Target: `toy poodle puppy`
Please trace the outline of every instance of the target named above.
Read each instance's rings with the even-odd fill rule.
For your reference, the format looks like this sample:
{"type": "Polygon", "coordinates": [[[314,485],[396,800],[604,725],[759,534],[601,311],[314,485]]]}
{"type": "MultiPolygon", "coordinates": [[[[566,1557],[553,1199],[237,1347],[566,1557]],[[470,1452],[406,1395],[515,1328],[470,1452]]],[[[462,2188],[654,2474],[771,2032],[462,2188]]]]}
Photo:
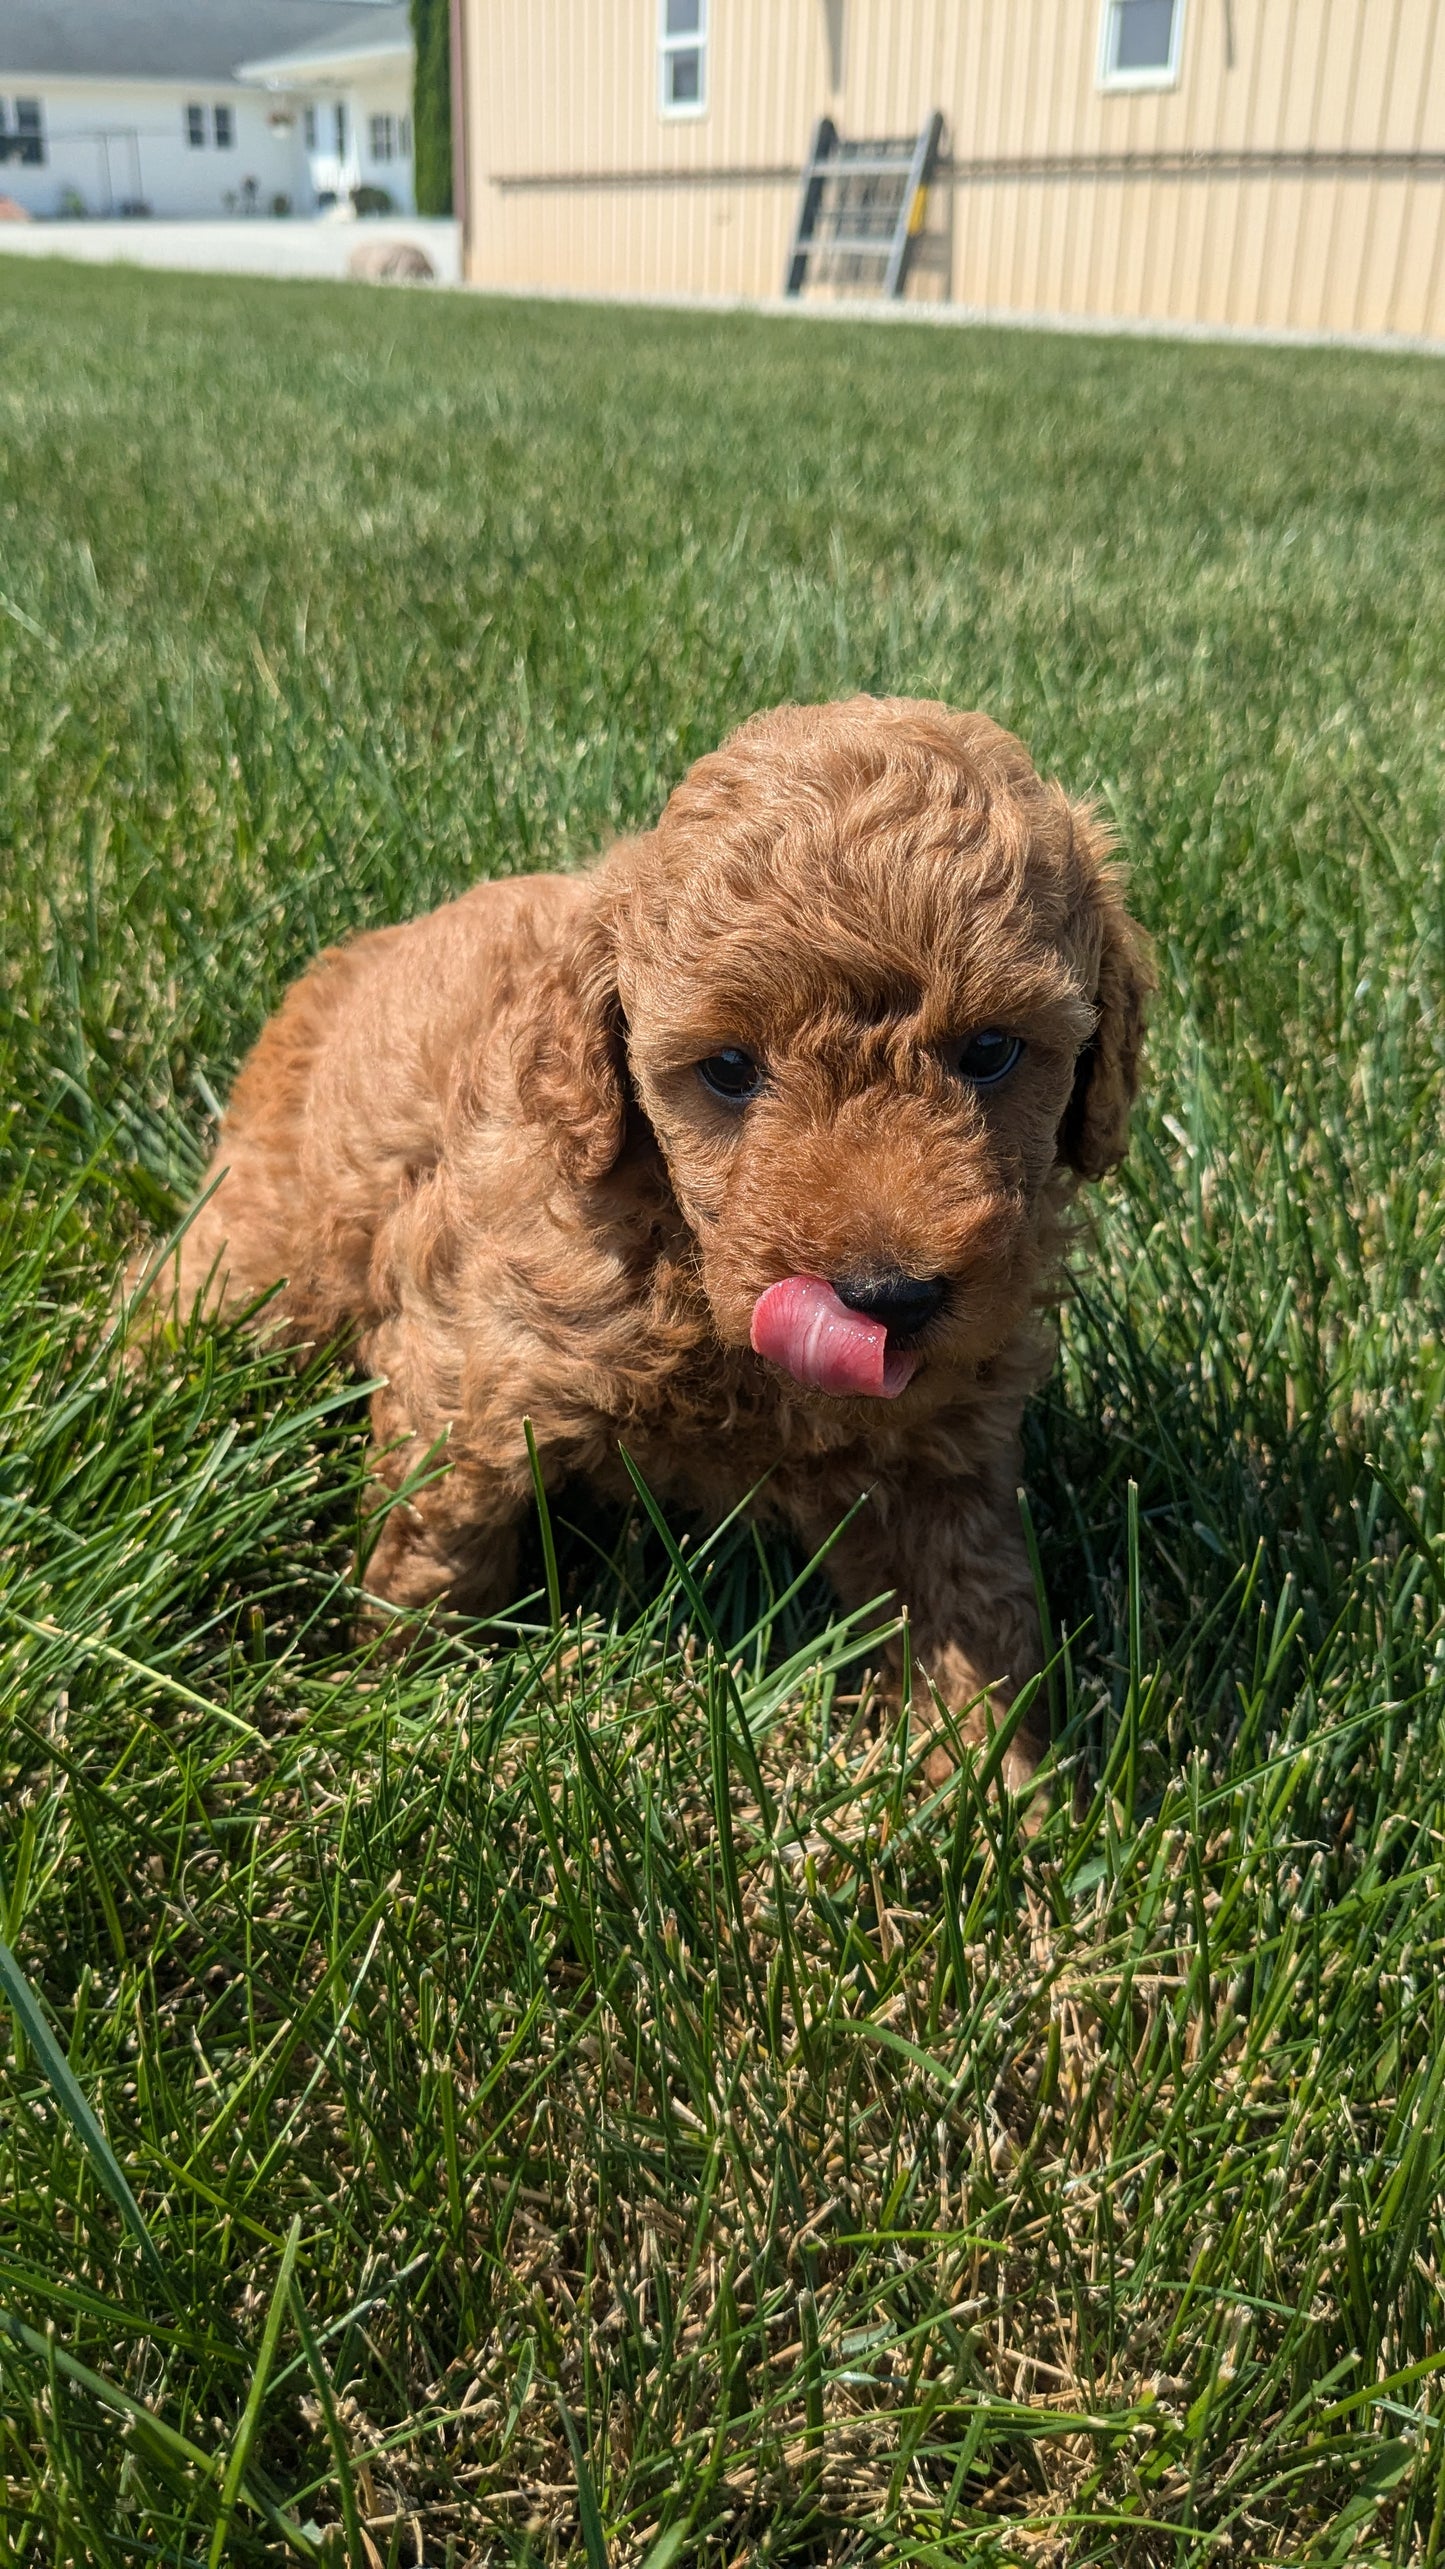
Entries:
{"type": "MultiPolygon", "coordinates": [[[[240,1312],[267,1295],[258,1322],[308,1346],[345,1333],[372,1376],[376,1471],[391,1493],[366,1575],[371,1594],[396,1608],[500,1609],[516,1592],[518,1528],[533,1495],[522,1420],[532,1420],[544,1475],[625,1493],[620,1440],[656,1491],[716,1519],[761,1483],[758,1505],[817,1549],[867,1494],[827,1565],[845,1606],[891,1591],[909,1608],[914,1661],[975,1740],[1040,1664],[1033,1586],[1016,1504],[1021,1407],[1051,1361],[1048,1316],[1072,1192],[1123,1157],[1152,972],[1095,818],[1037,775],[1021,744],[986,717],[923,701],[859,699],[761,713],[692,767],[650,833],[617,845],[588,872],[485,882],[435,913],[325,952],[288,994],[239,1074],[202,1204],[166,1273],[180,1300],[240,1312]]],[[[1004,1769],[1015,1786],[1031,1773],[1040,1743],[1020,1727],[1004,1769]]]]}

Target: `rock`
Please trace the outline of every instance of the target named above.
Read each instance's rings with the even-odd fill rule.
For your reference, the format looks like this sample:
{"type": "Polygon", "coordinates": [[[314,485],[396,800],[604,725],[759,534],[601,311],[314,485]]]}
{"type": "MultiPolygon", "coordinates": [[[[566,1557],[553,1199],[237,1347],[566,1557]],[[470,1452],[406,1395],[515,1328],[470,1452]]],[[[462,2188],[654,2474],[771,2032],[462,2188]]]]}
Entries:
{"type": "Polygon", "coordinates": [[[416,243],[394,240],[378,240],[359,243],[350,255],[347,273],[353,279],[372,281],[429,281],[434,279],[435,269],[425,253],[416,243]]]}

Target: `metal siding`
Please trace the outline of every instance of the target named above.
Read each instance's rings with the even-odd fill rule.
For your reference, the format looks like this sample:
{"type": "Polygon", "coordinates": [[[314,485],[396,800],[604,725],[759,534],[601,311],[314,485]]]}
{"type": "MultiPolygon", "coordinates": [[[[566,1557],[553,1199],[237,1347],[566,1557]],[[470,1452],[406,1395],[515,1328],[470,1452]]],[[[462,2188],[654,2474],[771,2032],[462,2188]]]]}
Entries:
{"type": "Polygon", "coordinates": [[[1052,155],[1257,154],[1254,166],[957,175],[938,184],[930,204],[931,255],[910,290],[1000,309],[1445,335],[1445,178],[1439,169],[1304,167],[1266,155],[1445,152],[1445,0],[1233,0],[1235,63],[1227,64],[1222,0],[1187,0],[1180,81],[1172,90],[1103,93],[1095,80],[1101,0],[845,0],[841,87],[830,92],[825,0],[711,0],[708,113],[693,121],[658,114],[655,0],[462,0],[470,179],[468,273],[475,281],[624,292],[778,293],[807,136],[825,108],[852,134],[907,131],[941,105],[957,163],[1052,155]]]}
{"type": "MultiPolygon", "coordinates": [[[[1425,263],[1414,243],[1428,243],[1432,195],[1438,199],[1441,190],[1423,188],[1413,176],[1405,181],[1395,267],[1390,283],[1384,326],[1391,330],[1412,328],[1412,324],[1400,318],[1407,298],[1425,263]]],[[[1410,131],[1410,147],[1418,151],[1428,130],[1445,130],[1445,45],[1442,41],[1441,13],[1435,13],[1421,35],[1419,54],[1408,61],[1402,75],[1403,84],[1414,92],[1415,110],[1410,131]],[[1432,103],[1434,111],[1434,125],[1429,122],[1432,103]]],[[[1445,218],[1436,223],[1435,244],[1437,255],[1445,239],[1445,218]]],[[[1423,279],[1425,302],[1428,308],[1428,271],[1423,279]]]]}

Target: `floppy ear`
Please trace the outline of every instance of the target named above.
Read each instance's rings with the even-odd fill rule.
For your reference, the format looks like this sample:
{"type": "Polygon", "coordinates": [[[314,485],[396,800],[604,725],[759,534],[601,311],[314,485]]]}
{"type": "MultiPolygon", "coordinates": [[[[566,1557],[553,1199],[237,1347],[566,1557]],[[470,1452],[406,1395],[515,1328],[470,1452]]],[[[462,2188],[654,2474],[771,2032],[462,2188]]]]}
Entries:
{"type": "Polygon", "coordinates": [[[622,1150],[626,1109],[624,1025],[616,974],[615,944],[610,928],[594,910],[555,958],[544,963],[520,1000],[520,1023],[513,1046],[517,1094],[525,1115],[546,1130],[563,1176],[580,1185],[607,1175],[622,1150]]]}
{"type": "Polygon", "coordinates": [[[1059,1155],[1084,1178],[1097,1180],[1125,1157],[1130,1109],[1137,1091],[1148,998],[1155,985],[1150,939],[1126,911],[1117,875],[1103,862],[1107,844],[1096,830],[1079,828],[1080,851],[1092,872],[1091,905],[1100,942],[1094,997],[1098,1013],[1095,1030],[1078,1058],[1072,1092],[1059,1129],[1059,1155]]]}

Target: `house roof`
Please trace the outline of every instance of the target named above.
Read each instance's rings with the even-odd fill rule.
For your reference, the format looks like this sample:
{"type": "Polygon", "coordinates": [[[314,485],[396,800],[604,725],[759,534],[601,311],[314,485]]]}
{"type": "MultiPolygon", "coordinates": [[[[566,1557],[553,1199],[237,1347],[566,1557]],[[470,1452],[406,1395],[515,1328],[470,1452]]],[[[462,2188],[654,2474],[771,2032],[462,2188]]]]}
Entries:
{"type": "Polygon", "coordinates": [[[0,0],[0,71],[36,78],[52,75],[92,78],[229,82],[240,62],[320,48],[347,56],[392,47],[396,33],[405,33],[407,9],[381,0],[0,0]]]}
{"type": "Polygon", "coordinates": [[[319,77],[366,64],[380,57],[409,57],[414,47],[407,5],[381,5],[379,0],[372,0],[372,5],[339,13],[340,22],[310,39],[278,52],[250,57],[237,66],[241,78],[283,86],[288,81],[319,77]]]}

